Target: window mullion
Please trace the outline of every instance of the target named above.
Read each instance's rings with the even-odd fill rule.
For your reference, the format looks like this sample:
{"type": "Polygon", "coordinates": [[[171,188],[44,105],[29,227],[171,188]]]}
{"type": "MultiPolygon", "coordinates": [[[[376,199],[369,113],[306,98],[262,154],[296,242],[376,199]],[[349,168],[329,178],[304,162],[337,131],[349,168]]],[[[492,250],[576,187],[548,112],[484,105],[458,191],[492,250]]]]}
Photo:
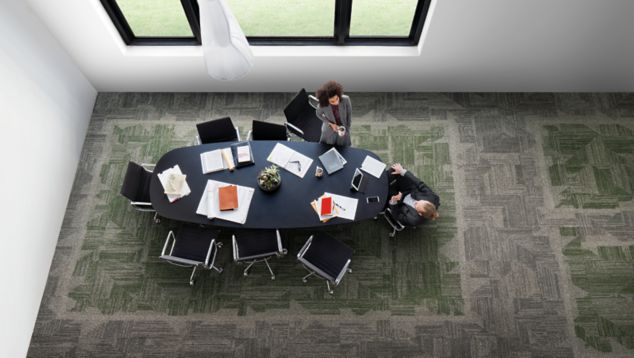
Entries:
{"type": "Polygon", "coordinates": [[[336,0],[335,9],[335,37],[337,45],[345,45],[346,41],[349,37],[350,24],[351,18],[352,4],[352,0],[336,0]]]}
{"type": "Polygon", "coordinates": [[[184,11],[192,32],[196,39],[199,44],[202,43],[201,39],[199,9],[198,4],[196,0],[180,0],[184,11]]]}
{"type": "Polygon", "coordinates": [[[410,32],[409,37],[410,43],[415,46],[419,41],[426,18],[430,4],[431,0],[418,0],[417,6],[415,11],[414,18],[410,32]]]}
{"type": "Polygon", "coordinates": [[[113,24],[118,31],[123,40],[126,45],[130,45],[136,38],[133,32],[121,10],[115,0],[100,0],[104,8],[113,22],[113,24]]]}

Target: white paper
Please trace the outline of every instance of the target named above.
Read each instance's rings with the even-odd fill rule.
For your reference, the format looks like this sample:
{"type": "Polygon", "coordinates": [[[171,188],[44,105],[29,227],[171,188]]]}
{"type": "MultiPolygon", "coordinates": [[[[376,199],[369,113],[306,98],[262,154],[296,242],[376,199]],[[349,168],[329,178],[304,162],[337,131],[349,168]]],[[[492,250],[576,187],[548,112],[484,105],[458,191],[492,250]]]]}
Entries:
{"type": "Polygon", "coordinates": [[[234,210],[220,211],[218,205],[217,191],[219,186],[234,185],[234,184],[227,183],[213,180],[208,180],[207,184],[204,191],[196,211],[197,214],[206,216],[211,219],[215,218],[243,224],[246,222],[252,198],[254,194],[254,188],[236,185],[238,190],[238,208],[234,210]]]}
{"type": "Polygon", "coordinates": [[[381,176],[386,167],[386,164],[370,156],[366,156],[362,164],[361,169],[362,170],[377,178],[381,176]]]}
{"type": "Polygon", "coordinates": [[[301,178],[303,178],[308,171],[314,160],[278,142],[269,155],[267,160],[280,167],[285,169],[301,178]]]}
{"type": "Polygon", "coordinates": [[[220,148],[215,150],[206,152],[200,154],[201,160],[202,170],[203,174],[205,174],[225,169],[225,165],[220,148]]]}
{"type": "Polygon", "coordinates": [[[347,219],[354,220],[356,213],[358,203],[358,199],[344,196],[325,192],[324,195],[331,196],[335,204],[335,208],[338,217],[347,219]]]}
{"type": "MultiPolygon", "coordinates": [[[[164,188],[166,187],[168,181],[171,174],[183,174],[180,169],[178,165],[174,165],[176,166],[167,169],[158,175],[159,180],[164,188]]],[[[167,194],[167,199],[168,197],[169,202],[173,202],[178,199],[191,193],[191,190],[186,180],[181,188],[181,194],[167,194]]]]}
{"type": "Polygon", "coordinates": [[[248,145],[243,145],[236,148],[238,162],[240,163],[249,162],[251,161],[250,146],[248,145]]]}

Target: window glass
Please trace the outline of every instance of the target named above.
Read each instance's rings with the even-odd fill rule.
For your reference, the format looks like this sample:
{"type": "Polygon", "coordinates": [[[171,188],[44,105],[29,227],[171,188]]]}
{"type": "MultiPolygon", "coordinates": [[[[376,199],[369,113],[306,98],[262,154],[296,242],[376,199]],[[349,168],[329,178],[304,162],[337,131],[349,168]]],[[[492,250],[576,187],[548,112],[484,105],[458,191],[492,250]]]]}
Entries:
{"type": "Polygon", "coordinates": [[[410,32],[418,0],[353,0],[350,28],[350,36],[381,36],[408,37],[410,32]]]}
{"type": "Polygon", "coordinates": [[[335,0],[226,0],[246,36],[269,37],[332,37],[334,33],[335,0]]]}
{"type": "Polygon", "coordinates": [[[182,6],[180,0],[116,0],[121,10],[136,37],[192,37],[193,35],[182,6]]]}

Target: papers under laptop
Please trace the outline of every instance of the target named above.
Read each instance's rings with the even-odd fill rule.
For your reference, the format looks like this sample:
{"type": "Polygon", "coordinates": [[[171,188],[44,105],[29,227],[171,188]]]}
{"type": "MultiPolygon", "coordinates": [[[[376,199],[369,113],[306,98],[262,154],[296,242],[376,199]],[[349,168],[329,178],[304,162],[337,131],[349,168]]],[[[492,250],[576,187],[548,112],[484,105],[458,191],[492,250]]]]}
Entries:
{"type": "Polygon", "coordinates": [[[231,185],[233,184],[212,180],[208,180],[207,184],[204,191],[196,211],[197,214],[206,216],[210,219],[216,218],[242,224],[246,222],[251,202],[254,192],[254,188],[236,185],[237,187],[238,201],[238,207],[234,210],[220,211],[219,207],[218,192],[218,187],[222,187],[231,185]]]}
{"type": "Polygon", "coordinates": [[[370,156],[366,156],[362,164],[361,169],[362,170],[379,179],[386,167],[386,164],[370,156]]]}
{"type": "Polygon", "coordinates": [[[343,156],[337,151],[335,147],[334,147],[319,156],[319,159],[329,175],[330,175],[339,170],[342,169],[347,162],[343,156]]]}
{"type": "Polygon", "coordinates": [[[312,159],[280,143],[277,143],[269,155],[267,160],[288,171],[302,178],[303,178],[308,171],[313,161],[312,159]]]}

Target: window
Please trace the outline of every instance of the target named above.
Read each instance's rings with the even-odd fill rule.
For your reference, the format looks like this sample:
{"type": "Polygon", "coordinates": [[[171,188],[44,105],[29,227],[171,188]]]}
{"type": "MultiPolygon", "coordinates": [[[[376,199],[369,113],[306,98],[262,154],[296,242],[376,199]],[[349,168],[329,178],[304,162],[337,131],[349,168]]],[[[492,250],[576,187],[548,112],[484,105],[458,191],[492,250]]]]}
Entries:
{"type": "MultiPolygon", "coordinates": [[[[416,46],[418,42],[431,0],[242,0],[226,0],[241,26],[251,45],[383,45],[416,46]]],[[[126,44],[131,45],[200,45],[199,10],[197,0],[100,0],[126,44]]]]}

